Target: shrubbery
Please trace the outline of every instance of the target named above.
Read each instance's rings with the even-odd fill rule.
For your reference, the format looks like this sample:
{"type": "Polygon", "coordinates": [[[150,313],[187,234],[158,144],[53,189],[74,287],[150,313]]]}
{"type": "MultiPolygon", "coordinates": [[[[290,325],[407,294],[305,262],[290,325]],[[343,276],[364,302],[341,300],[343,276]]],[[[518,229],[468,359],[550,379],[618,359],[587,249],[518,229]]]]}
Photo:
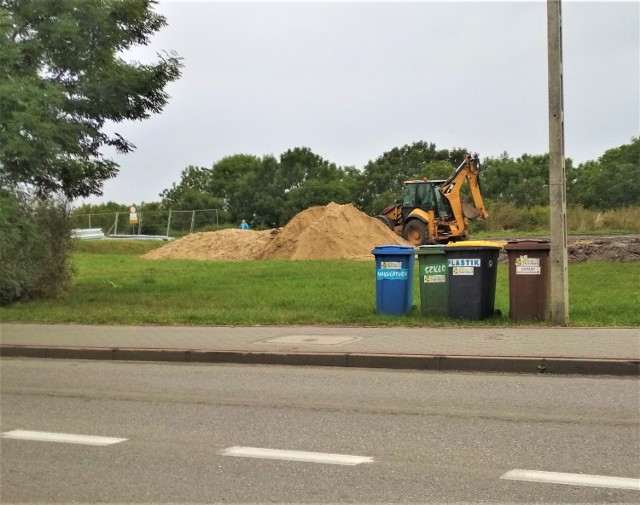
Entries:
{"type": "Polygon", "coordinates": [[[482,221],[473,222],[473,230],[493,232],[512,231],[543,231],[548,232],[549,224],[549,206],[518,207],[515,203],[510,202],[506,203],[491,202],[487,202],[487,208],[490,215],[489,219],[482,221]]]}
{"type": "MultiPolygon", "coordinates": [[[[549,234],[550,208],[545,206],[520,207],[511,202],[504,203],[488,201],[487,206],[490,216],[489,220],[470,222],[472,235],[476,231],[495,232],[539,232],[543,234],[549,234]]],[[[567,230],[572,233],[593,233],[594,231],[640,233],[640,207],[636,206],[602,211],[586,209],[578,205],[568,205],[567,210],[567,230]]]]}
{"type": "Polygon", "coordinates": [[[568,229],[574,232],[588,233],[596,230],[615,231],[621,232],[640,233],[640,206],[632,206],[621,208],[602,211],[586,209],[580,206],[570,206],[567,211],[567,225],[568,229]]]}
{"type": "Polygon", "coordinates": [[[62,292],[69,285],[73,272],[69,261],[71,248],[69,209],[67,201],[37,200],[4,192],[0,196],[0,305],[42,297],[52,297],[62,292]]]}

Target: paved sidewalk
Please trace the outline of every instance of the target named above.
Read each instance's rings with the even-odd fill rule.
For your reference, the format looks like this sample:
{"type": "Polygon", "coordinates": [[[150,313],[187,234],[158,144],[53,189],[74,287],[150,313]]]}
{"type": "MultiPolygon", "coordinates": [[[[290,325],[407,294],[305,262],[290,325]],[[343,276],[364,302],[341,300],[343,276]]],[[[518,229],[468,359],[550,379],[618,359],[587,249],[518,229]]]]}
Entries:
{"type": "Polygon", "coordinates": [[[105,326],[14,324],[1,323],[0,328],[0,354],[4,356],[161,361],[310,365],[475,371],[490,371],[532,373],[562,373],[640,375],[640,328],[568,328],[522,327],[432,328],[292,326],[202,327],[170,326],[105,326]]]}

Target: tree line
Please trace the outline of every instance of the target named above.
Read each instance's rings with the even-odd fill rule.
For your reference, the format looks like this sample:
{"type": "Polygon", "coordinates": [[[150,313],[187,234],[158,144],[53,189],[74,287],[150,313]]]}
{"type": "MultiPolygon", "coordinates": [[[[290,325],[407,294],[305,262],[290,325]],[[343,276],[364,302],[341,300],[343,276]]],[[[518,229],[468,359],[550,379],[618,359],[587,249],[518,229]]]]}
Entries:
{"type": "MultiPolygon", "coordinates": [[[[432,143],[420,141],[390,150],[368,163],[361,172],[354,167],[341,167],[323,158],[306,147],[289,149],[277,158],[272,155],[261,157],[243,154],[228,156],[214,163],[211,168],[190,166],[183,170],[180,180],[160,194],[160,201],[143,205],[148,210],[172,209],[177,210],[219,209],[221,222],[234,223],[246,218],[255,227],[282,227],[296,214],[309,207],[334,202],[342,204],[351,203],[367,214],[376,215],[398,198],[404,181],[415,179],[446,179],[462,161],[467,148],[439,149],[432,143]]],[[[633,138],[629,143],[608,150],[596,160],[574,165],[571,159],[566,160],[567,204],[595,210],[615,209],[640,204],[640,138],[633,138]]],[[[483,195],[488,204],[511,204],[522,208],[549,205],[549,158],[547,154],[537,155],[524,154],[514,159],[504,152],[501,156],[482,158],[481,179],[483,195]]],[[[83,206],[76,211],[84,213],[126,210],[126,206],[111,203],[104,206],[83,206]]]]}

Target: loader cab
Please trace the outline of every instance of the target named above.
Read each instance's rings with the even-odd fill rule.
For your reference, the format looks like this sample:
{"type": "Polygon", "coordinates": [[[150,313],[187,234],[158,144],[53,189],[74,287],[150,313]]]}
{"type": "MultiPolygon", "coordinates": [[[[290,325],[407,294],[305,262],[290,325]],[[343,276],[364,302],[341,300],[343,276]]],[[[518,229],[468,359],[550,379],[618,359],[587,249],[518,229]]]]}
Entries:
{"type": "Polygon", "coordinates": [[[404,184],[402,206],[402,210],[403,220],[405,220],[413,210],[417,208],[426,211],[434,211],[436,217],[441,219],[448,220],[452,215],[449,203],[442,195],[439,190],[445,180],[418,180],[416,181],[406,181],[404,184]]]}

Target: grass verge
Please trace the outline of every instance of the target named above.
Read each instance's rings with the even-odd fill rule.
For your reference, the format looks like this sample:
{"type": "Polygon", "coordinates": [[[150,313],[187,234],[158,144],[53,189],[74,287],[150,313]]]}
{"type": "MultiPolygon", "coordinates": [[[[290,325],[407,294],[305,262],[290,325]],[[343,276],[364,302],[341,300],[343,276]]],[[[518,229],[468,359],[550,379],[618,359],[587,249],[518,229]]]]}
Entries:
{"type": "MultiPolygon", "coordinates": [[[[139,255],[163,243],[122,242],[111,246],[107,253],[99,243],[80,243],[73,257],[79,274],[71,291],[59,299],[18,304],[0,309],[0,320],[44,323],[202,325],[287,325],[292,324],[442,326],[447,325],[504,326],[513,324],[508,318],[509,303],[508,270],[505,265],[499,265],[495,305],[503,314],[483,321],[468,321],[422,316],[419,310],[419,283],[414,279],[414,308],[410,314],[400,317],[377,315],[375,311],[375,263],[362,261],[231,261],[145,260],[139,255]]],[[[638,263],[614,263],[595,262],[569,265],[570,323],[576,326],[640,326],[640,288],[638,263]]]]}

